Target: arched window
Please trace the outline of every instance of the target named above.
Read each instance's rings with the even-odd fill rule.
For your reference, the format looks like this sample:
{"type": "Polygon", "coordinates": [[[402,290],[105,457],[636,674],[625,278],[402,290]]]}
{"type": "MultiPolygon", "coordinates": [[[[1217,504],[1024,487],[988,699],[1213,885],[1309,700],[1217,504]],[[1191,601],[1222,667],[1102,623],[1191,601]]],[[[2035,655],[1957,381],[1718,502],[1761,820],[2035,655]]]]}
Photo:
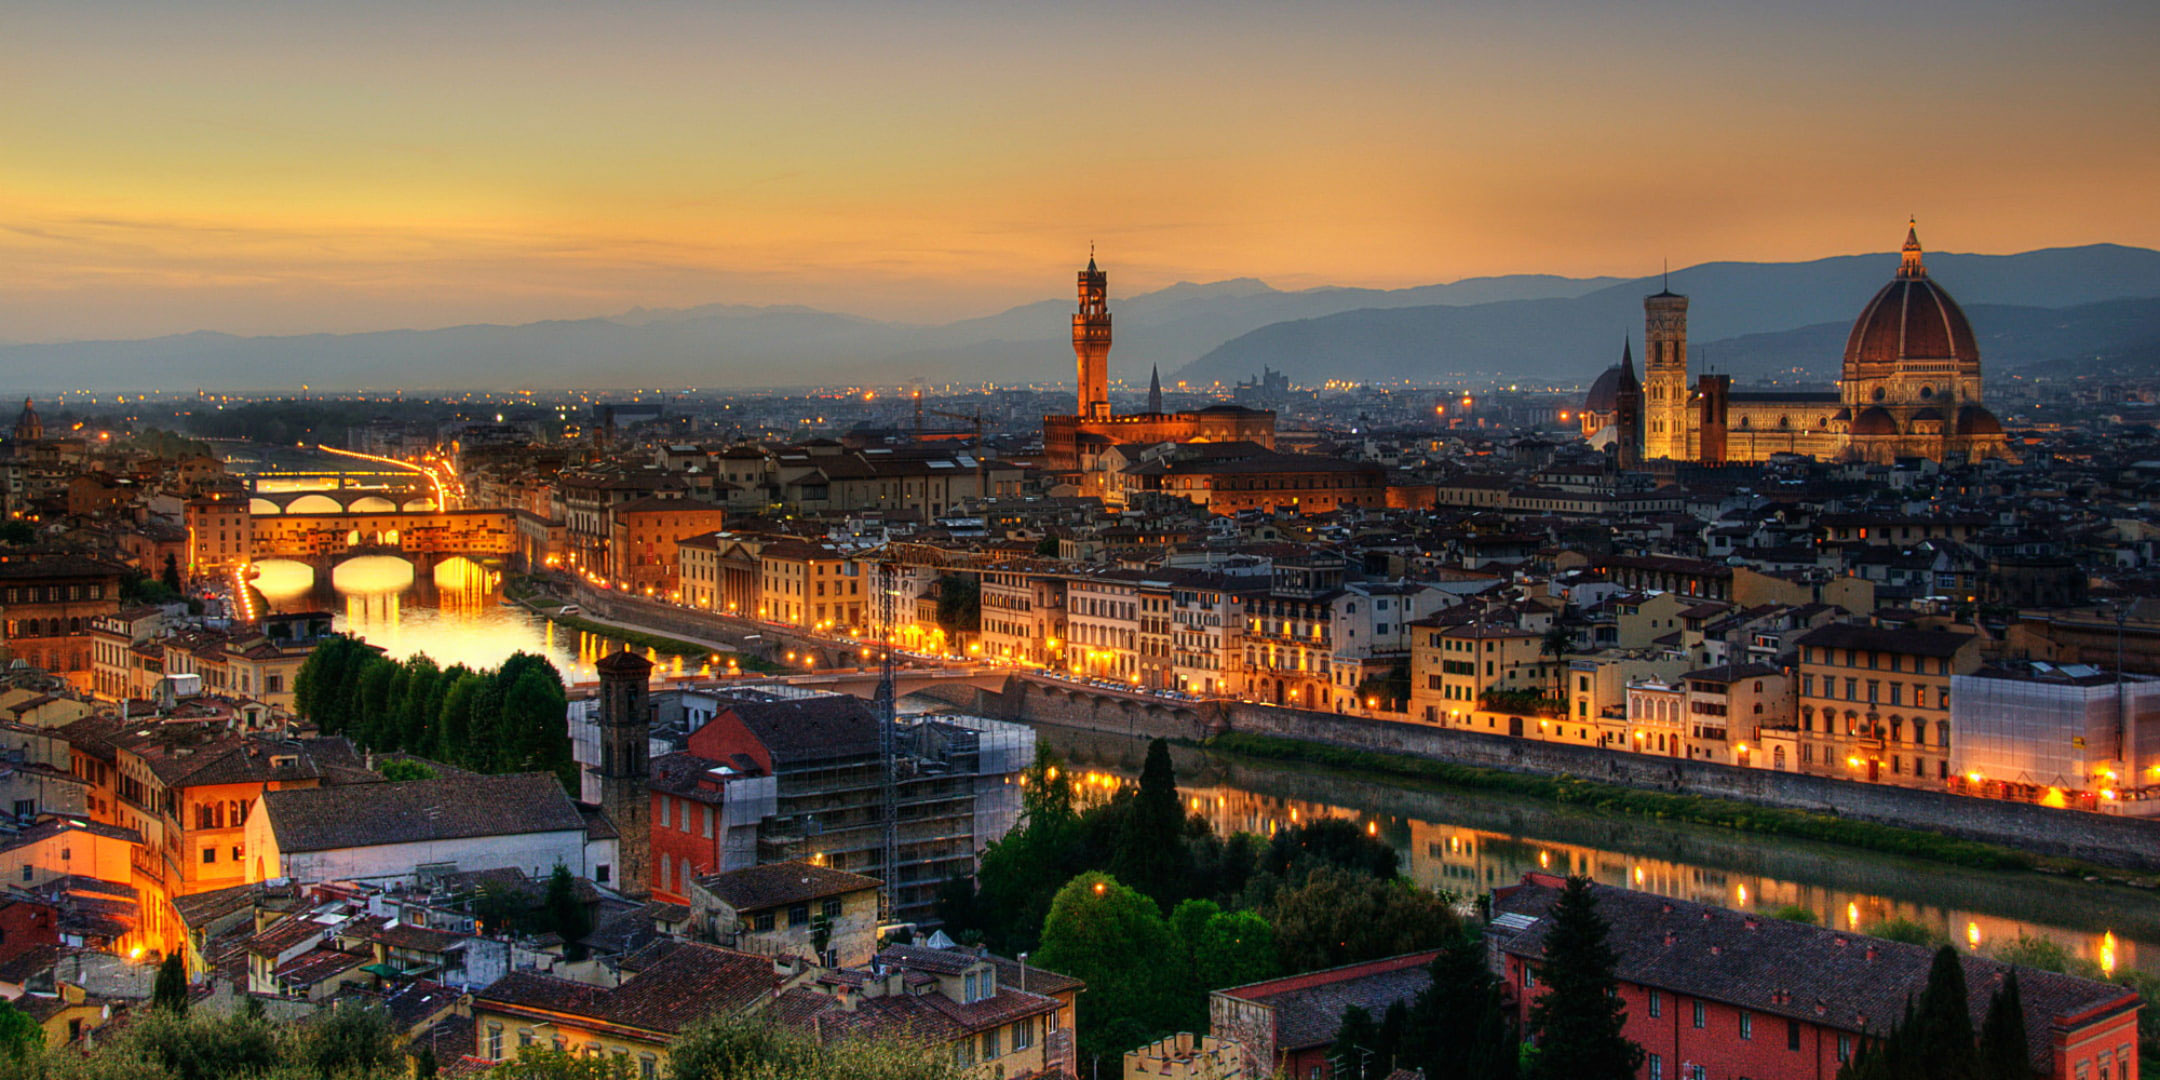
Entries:
{"type": "Polygon", "coordinates": [[[1946,720],[1936,722],[1937,739],[1936,746],[1947,749],[1950,744],[1950,722],[1946,720]]]}

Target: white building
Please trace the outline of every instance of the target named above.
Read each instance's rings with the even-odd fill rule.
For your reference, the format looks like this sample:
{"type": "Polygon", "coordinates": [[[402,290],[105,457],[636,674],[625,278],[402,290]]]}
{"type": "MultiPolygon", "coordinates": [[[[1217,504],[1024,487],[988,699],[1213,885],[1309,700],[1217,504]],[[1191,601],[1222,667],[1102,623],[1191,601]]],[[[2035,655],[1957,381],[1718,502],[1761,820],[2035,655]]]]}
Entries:
{"type": "Polygon", "coordinates": [[[425,780],[266,791],[247,820],[248,882],[287,878],[303,883],[346,881],[387,884],[439,873],[510,868],[541,878],[559,864],[602,885],[610,883],[617,860],[615,836],[589,836],[586,819],[549,773],[486,776],[464,775],[425,780]]]}

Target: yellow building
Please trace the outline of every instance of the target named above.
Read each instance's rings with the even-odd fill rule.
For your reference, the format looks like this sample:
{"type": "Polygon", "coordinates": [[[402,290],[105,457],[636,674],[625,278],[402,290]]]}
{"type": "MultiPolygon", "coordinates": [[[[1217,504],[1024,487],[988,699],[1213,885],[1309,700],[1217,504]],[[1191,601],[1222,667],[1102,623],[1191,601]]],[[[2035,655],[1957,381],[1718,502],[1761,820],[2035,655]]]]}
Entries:
{"type": "Polygon", "coordinates": [[[862,565],[847,553],[831,545],[798,540],[777,540],[764,544],[759,553],[761,572],[759,617],[805,630],[844,630],[867,627],[864,608],[869,596],[862,565]]]}
{"type": "Polygon", "coordinates": [[[1476,622],[1443,626],[1422,622],[1413,624],[1411,713],[1425,722],[1486,732],[1590,744],[1596,743],[1595,722],[1579,722],[1567,715],[1554,674],[1565,669],[1566,658],[1547,654],[1543,634],[1511,626],[1476,622]]]}
{"type": "Polygon", "coordinates": [[[1943,788],[1949,778],[1951,753],[1950,676],[1971,673],[1981,665],[1981,640],[1975,635],[1939,630],[1895,630],[1847,624],[1820,627],[1797,639],[1800,656],[1798,707],[1799,772],[1912,787],[1943,788]]]}

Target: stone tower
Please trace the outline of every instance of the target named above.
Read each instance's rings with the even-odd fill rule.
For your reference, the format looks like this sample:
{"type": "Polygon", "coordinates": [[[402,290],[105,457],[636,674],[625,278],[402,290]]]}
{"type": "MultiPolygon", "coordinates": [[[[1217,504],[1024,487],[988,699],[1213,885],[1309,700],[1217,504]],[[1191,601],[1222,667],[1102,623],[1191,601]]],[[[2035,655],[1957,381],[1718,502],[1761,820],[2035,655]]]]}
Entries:
{"type": "Polygon", "coordinates": [[[1107,393],[1107,360],[1112,341],[1112,320],[1107,308],[1107,275],[1099,270],[1091,253],[1090,263],[1078,276],[1078,310],[1072,319],[1072,335],[1077,364],[1077,417],[1093,420],[1107,419],[1111,416],[1107,393]]]}
{"type": "Polygon", "coordinates": [[[1687,297],[1672,292],[1669,287],[1645,298],[1644,443],[1646,457],[1653,459],[1685,460],[1693,456],[1688,412],[1687,297]]]}
{"type": "Polygon", "coordinates": [[[1151,378],[1148,396],[1147,413],[1158,415],[1163,413],[1163,399],[1161,386],[1159,378],[1159,368],[1151,368],[1151,378]]]}
{"type": "Polygon", "coordinates": [[[602,810],[619,833],[618,871],[614,887],[626,895],[641,896],[649,892],[648,863],[650,853],[648,744],[650,729],[648,682],[653,664],[626,649],[606,656],[596,665],[600,683],[598,725],[601,758],[599,768],[602,810]]]}
{"type": "Polygon", "coordinates": [[[1624,341],[1614,412],[1614,437],[1613,446],[1616,466],[1626,471],[1641,467],[1644,453],[1644,393],[1634,369],[1630,342],[1624,341]]]}
{"type": "Polygon", "coordinates": [[[42,440],[44,436],[42,422],[34,407],[32,399],[26,397],[21,414],[13,430],[13,441],[19,443],[36,442],[42,440]]]}

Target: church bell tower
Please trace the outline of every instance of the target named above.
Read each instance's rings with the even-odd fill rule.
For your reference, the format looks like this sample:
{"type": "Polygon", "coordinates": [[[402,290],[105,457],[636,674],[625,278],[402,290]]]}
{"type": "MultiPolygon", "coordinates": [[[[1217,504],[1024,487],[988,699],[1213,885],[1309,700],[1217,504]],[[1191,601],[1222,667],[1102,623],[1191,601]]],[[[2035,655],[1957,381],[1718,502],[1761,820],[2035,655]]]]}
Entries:
{"type": "Polygon", "coordinates": [[[1644,454],[1648,459],[1688,460],[1694,456],[1688,412],[1687,297],[1674,293],[1668,287],[1644,299],[1645,323],[1645,350],[1643,387],[1644,409],[1644,454]]]}
{"type": "Polygon", "coordinates": [[[1112,341],[1112,319],[1107,307],[1107,275],[1099,270],[1091,252],[1089,264],[1078,276],[1078,309],[1072,318],[1072,338],[1076,355],[1078,392],[1076,415],[1085,420],[1106,420],[1111,414],[1107,394],[1107,359],[1112,341]]]}
{"type": "Polygon", "coordinates": [[[600,683],[598,725],[601,758],[598,771],[602,810],[618,831],[617,879],[612,885],[625,895],[640,896],[649,893],[649,761],[650,712],[648,682],[653,664],[626,649],[608,655],[596,664],[600,683]]]}

